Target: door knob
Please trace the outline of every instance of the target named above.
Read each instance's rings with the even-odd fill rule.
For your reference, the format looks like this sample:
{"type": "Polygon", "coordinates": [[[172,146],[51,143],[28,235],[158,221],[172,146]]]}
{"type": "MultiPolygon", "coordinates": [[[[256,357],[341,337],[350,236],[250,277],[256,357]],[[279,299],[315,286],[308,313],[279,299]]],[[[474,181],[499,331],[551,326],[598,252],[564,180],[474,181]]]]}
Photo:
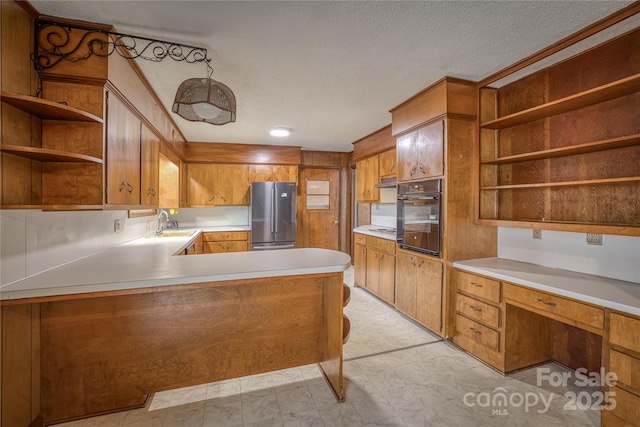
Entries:
{"type": "Polygon", "coordinates": [[[332,222],[335,224],[339,224],[339,219],[336,219],[332,222]]]}

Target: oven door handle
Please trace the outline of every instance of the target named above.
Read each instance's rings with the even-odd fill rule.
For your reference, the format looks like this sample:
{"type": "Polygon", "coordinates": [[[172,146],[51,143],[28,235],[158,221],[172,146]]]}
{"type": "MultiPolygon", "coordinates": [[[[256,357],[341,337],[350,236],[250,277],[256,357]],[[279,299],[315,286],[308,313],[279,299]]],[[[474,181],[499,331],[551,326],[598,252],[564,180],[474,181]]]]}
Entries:
{"type": "Polygon", "coordinates": [[[438,200],[440,198],[437,196],[398,196],[398,200],[407,201],[409,202],[414,201],[434,200],[438,200]]]}

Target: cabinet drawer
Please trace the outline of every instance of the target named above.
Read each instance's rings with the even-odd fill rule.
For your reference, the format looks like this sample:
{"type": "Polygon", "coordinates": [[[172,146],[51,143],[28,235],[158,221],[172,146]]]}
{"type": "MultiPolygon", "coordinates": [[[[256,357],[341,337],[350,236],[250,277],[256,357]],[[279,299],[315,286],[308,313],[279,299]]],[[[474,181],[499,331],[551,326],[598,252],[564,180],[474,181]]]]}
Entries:
{"type": "Polygon", "coordinates": [[[366,245],[367,240],[367,236],[363,234],[358,233],[354,233],[354,239],[356,244],[359,244],[366,245]]]}
{"type": "Polygon", "coordinates": [[[610,314],[610,335],[609,339],[610,343],[615,344],[636,352],[640,353],[640,340],[637,338],[640,337],[640,320],[636,318],[632,318],[614,313],[610,314]]]}
{"type": "Polygon", "coordinates": [[[216,242],[204,242],[203,247],[203,252],[206,254],[215,253],[238,252],[248,251],[248,241],[218,241],[216,242]]]}
{"type": "Polygon", "coordinates": [[[619,382],[627,386],[631,390],[640,394],[640,360],[620,352],[614,350],[610,350],[610,366],[609,371],[616,374],[619,382]]]}
{"type": "Polygon", "coordinates": [[[395,254],[396,243],[395,241],[369,236],[367,236],[367,246],[371,248],[375,248],[385,252],[395,254]]]}
{"type": "Polygon", "coordinates": [[[481,345],[493,351],[499,351],[499,332],[489,328],[458,314],[456,316],[456,331],[461,334],[471,339],[481,345]]]}
{"type": "Polygon", "coordinates": [[[458,290],[468,294],[474,295],[492,302],[499,303],[500,301],[500,282],[486,278],[465,273],[460,271],[456,271],[456,282],[458,290]]]}
{"type": "MultiPolygon", "coordinates": [[[[629,424],[624,425],[640,426],[638,422],[640,419],[640,397],[616,387],[611,387],[609,391],[616,393],[611,399],[615,399],[616,405],[614,409],[609,411],[615,416],[629,424]]],[[[607,402],[603,402],[604,405],[607,402]]]]}
{"type": "Polygon", "coordinates": [[[505,284],[504,289],[504,298],[526,305],[540,311],[558,316],[579,324],[591,326],[601,332],[604,326],[604,309],[596,307],[543,292],[510,284],[505,284]]]}
{"type": "Polygon", "coordinates": [[[457,294],[456,299],[456,310],[467,317],[482,323],[493,328],[497,329],[499,325],[499,320],[500,312],[499,308],[490,305],[468,297],[461,294],[457,294]]]}
{"type": "Polygon", "coordinates": [[[219,232],[203,232],[203,241],[214,241],[237,240],[248,240],[248,231],[223,231],[219,232]]]}

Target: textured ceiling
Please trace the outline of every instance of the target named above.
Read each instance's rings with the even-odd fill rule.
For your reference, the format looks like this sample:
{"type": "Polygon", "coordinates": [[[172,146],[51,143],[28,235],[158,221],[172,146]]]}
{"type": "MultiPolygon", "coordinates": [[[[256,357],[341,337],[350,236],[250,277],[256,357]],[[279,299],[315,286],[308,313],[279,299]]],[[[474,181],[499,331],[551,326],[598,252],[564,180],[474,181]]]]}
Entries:
{"type": "MultiPolygon", "coordinates": [[[[237,101],[237,122],[221,126],[189,122],[173,114],[174,119],[188,141],[291,145],[315,150],[352,151],[351,142],[391,123],[389,110],[446,75],[477,81],[632,3],[627,1],[410,1],[257,1],[31,1],[40,13],[113,25],[121,32],[173,41],[207,48],[214,68],[213,78],[227,85],[234,91],[237,101]],[[292,134],[285,139],[268,136],[268,129],[276,125],[292,128],[292,134]]],[[[207,76],[204,66],[165,61],[161,63],[139,62],[140,66],[167,109],[170,110],[177,87],[187,77],[207,76]]]]}

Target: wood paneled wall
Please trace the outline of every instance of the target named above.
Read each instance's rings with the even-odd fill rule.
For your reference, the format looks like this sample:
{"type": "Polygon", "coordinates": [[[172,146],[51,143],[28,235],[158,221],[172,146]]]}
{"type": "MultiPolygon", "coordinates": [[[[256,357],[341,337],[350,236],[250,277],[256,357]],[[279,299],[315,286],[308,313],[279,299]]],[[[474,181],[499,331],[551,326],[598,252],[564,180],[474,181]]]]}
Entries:
{"type": "Polygon", "coordinates": [[[185,146],[185,158],[188,163],[225,163],[248,164],[268,164],[299,165],[301,161],[300,147],[273,146],[269,145],[247,144],[195,142],[188,142],[185,146]]]}
{"type": "Polygon", "coordinates": [[[352,246],[353,210],[353,187],[351,166],[353,153],[335,152],[311,151],[301,151],[301,168],[340,168],[340,251],[344,252],[348,254],[352,254],[352,246]]]}

